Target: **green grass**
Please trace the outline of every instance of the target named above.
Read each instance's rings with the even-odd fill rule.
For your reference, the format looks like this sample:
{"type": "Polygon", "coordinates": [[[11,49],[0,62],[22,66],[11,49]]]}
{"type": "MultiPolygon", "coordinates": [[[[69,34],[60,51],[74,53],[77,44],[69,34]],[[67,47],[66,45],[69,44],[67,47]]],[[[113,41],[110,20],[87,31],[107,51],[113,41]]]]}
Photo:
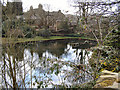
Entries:
{"type": "Polygon", "coordinates": [[[68,37],[56,36],[52,36],[48,38],[44,38],[39,36],[37,36],[33,38],[2,38],[2,42],[3,44],[8,43],[19,43],[31,41],[41,41],[50,40],[63,39],[76,38],[87,39],[89,38],[81,37],[68,37]]]}
{"type": "MultiPolygon", "coordinates": [[[[62,39],[73,38],[73,37],[66,37],[56,36],[52,36],[49,38],[45,38],[38,36],[34,38],[2,38],[2,42],[3,44],[8,43],[18,43],[22,42],[35,41],[40,41],[49,40],[62,39]]],[[[74,38],[78,38],[79,37],[75,37],[74,38]]]]}

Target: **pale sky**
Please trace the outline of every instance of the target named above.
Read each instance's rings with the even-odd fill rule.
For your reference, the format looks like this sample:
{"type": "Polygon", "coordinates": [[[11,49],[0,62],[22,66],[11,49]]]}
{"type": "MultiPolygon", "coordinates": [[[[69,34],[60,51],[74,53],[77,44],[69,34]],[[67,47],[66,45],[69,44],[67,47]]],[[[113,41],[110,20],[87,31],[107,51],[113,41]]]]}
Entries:
{"type": "MultiPolygon", "coordinates": [[[[61,10],[64,14],[67,10],[68,12],[66,13],[70,14],[68,13],[73,14],[74,14],[75,10],[71,5],[70,7],[70,1],[72,0],[21,0],[23,3],[23,11],[25,11],[25,12],[29,10],[31,5],[34,7],[32,8],[38,8],[38,5],[41,4],[43,5],[43,9],[46,9],[47,10],[45,7],[46,4],[49,4],[50,5],[50,9],[53,11],[56,11],[61,10]]],[[[8,0],[9,1],[15,1],[13,0],[8,0]]],[[[7,0],[3,0],[6,2],[7,0]]]]}
{"type": "Polygon", "coordinates": [[[46,4],[50,5],[50,9],[53,11],[56,11],[61,10],[64,14],[66,11],[70,11],[67,13],[74,13],[75,12],[73,7],[71,6],[70,5],[68,1],[69,0],[22,0],[23,4],[24,11],[30,10],[29,9],[29,8],[32,4],[33,8],[38,8],[38,5],[41,4],[43,5],[43,8],[47,10],[45,6],[46,4]]]}
{"type": "Polygon", "coordinates": [[[67,0],[22,0],[23,2],[23,6],[25,9],[26,5],[28,7],[32,5],[34,7],[32,8],[37,8],[39,4],[50,4],[52,9],[66,9],[64,8],[68,7],[68,5],[67,0]]]}

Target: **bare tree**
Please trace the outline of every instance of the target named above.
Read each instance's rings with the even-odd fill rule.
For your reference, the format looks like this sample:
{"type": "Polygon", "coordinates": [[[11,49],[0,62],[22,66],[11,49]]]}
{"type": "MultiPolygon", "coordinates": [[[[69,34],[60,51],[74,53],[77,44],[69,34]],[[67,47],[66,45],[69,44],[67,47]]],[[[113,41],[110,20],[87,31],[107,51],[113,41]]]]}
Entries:
{"type": "MultiPolygon", "coordinates": [[[[98,58],[93,58],[93,62],[92,63],[94,62],[96,68],[93,69],[95,70],[94,77],[95,75],[94,80],[98,72],[101,67],[101,65],[99,65],[99,60],[100,60],[102,56],[101,49],[102,48],[105,46],[104,43],[103,43],[108,36],[113,30],[117,29],[118,25],[118,15],[119,11],[117,9],[118,3],[119,5],[120,1],[116,0],[117,1],[112,1],[110,0],[106,2],[84,2],[80,0],[76,0],[72,2],[75,4],[72,6],[78,8],[77,15],[79,24],[77,25],[81,25],[82,29],[83,27],[84,29],[80,31],[82,32],[86,31],[90,32],[86,35],[93,34],[90,36],[94,36],[94,37],[98,43],[98,49],[96,57],[98,58]],[[113,10],[113,8],[115,9],[117,10],[113,10]]],[[[88,35],[87,37],[89,37],[88,35]]]]}
{"type": "Polygon", "coordinates": [[[115,5],[120,3],[120,1],[116,1],[114,2],[110,1],[106,2],[88,2],[90,1],[84,2],[80,0],[75,0],[74,3],[76,4],[73,6],[78,8],[77,14],[78,12],[79,20],[78,18],[79,22],[81,18],[82,22],[82,26],[83,25],[82,27],[84,27],[84,26],[88,28],[85,28],[85,30],[89,30],[88,29],[91,31],[98,42],[100,46],[100,43],[102,44],[103,40],[103,30],[101,26],[102,25],[104,24],[102,23],[107,15],[108,19],[110,17],[118,13],[115,11],[113,11],[113,7],[116,8],[116,7],[115,5]],[[99,32],[100,39],[101,37],[100,42],[99,41],[97,36],[95,32],[93,31],[97,31],[99,32]],[[90,28],[93,27],[95,28],[90,28]]]}

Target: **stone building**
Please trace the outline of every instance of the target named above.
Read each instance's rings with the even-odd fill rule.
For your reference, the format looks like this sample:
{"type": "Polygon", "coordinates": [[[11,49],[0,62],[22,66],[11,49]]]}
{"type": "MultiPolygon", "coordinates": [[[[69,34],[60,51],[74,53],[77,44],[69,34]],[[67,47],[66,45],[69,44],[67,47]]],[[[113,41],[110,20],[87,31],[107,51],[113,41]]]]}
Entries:
{"type": "Polygon", "coordinates": [[[38,8],[34,9],[33,8],[32,6],[31,6],[29,11],[25,12],[23,16],[25,20],[30,20],[34,21],[34,24],[40,26],[38,27],[42,28],[42,26],[49,27],[47,28],[51,28],[54,29],[52,28],[56,29],[55,28],[56,21],[60,20],[58,21],[62,20],[61,21],[65,19],[65,15],[60,11],[62,10],[57,11],[49,12],[51,11],[46,11],[44,10],[42,5],[40,4],[39,3],[38,8]]]}

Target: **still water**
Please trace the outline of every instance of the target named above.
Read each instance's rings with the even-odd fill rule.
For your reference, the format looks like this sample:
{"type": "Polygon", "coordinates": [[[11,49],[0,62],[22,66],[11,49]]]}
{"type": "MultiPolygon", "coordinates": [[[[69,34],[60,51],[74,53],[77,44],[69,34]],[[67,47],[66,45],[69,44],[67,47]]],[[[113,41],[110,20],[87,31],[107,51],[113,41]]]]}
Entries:
{"type": "Polygon", "coordinates": [[[93,80],[92,73],[93,72],[89,64],[89,59],[92,54],[92,52],[90,49],[90,47],[92,47],[96,45],[96,42],[93,41],[73,39],[67,39],[65,40],[55,40],[39,42],[20,43],[14,44],[6,44],[1,47],[3,47],[2,56],[2,63],[1,61],[2,67],[2,87],[7,87],[31,88],[49,88],[61,86],[66,87],[72,87],[81,85],[92,80],[93,80]]]}

